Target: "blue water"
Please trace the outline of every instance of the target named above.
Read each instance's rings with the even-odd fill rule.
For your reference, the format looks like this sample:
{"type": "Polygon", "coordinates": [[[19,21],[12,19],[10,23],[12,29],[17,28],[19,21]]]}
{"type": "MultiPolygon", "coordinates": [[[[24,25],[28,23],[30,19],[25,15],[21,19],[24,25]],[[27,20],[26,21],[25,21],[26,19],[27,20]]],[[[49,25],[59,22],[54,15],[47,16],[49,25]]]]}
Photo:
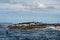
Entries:
{"type": "Polygon", "coordinates": [[[0,40],[60,40],[60,30],[56,30],[51,28],[42,28],[30,29],[6,29],[6,27],[0,25],[0,40]]]}

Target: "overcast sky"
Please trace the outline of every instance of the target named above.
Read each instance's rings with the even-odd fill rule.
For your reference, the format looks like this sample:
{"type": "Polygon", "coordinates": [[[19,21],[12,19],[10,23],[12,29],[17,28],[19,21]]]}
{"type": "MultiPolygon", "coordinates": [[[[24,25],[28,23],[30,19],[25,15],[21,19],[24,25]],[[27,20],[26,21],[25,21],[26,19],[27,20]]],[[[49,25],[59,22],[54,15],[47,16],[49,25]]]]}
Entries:
{"type": "Polygon", "coordinates": [[[33,22],[31,21],[40,22],[54,23],[60,23],[60,0],[0,0],[0,22],[10,22],[14,23],[25,22],[31,22],[29,21],[33,22]]]}

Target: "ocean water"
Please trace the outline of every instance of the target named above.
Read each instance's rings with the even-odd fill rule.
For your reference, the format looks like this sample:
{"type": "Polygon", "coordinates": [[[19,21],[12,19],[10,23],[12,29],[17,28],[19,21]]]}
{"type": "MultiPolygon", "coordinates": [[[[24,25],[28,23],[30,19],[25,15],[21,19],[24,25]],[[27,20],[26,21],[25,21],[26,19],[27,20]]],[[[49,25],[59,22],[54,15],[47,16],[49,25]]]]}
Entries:
{"type": "Polygon", "coordinates": [[[51,28],[41,28],[29,29],[8,29],[2,25],[0,25],[0,40],[60,40],[60,30],[58,30],[51,28]]]}

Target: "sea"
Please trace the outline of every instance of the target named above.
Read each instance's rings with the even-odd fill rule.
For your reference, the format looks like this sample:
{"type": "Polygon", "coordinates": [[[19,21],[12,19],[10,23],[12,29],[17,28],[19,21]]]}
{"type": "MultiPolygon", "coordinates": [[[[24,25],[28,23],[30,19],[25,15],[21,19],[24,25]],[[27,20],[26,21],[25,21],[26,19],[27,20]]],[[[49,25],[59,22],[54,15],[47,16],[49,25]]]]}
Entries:
{"type": "Polygon", "coordinates": [[[60,40],[60,30],[53,28],[41,28],[29,29],[9,29],[6,27],[10,24],[0,24],[0,40],[60,40]]]}

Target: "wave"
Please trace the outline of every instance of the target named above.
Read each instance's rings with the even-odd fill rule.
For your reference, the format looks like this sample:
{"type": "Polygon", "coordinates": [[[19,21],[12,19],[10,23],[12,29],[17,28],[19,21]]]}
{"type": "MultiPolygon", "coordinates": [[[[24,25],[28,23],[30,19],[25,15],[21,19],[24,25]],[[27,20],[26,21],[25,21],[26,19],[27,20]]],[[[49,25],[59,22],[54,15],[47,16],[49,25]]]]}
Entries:
{"type": "Polygon", "coordinates": [[[51,29],[58,30],[60,31],[60,29],[58,29],[53,26],[45,28],[47,29],[51,29]]]}

